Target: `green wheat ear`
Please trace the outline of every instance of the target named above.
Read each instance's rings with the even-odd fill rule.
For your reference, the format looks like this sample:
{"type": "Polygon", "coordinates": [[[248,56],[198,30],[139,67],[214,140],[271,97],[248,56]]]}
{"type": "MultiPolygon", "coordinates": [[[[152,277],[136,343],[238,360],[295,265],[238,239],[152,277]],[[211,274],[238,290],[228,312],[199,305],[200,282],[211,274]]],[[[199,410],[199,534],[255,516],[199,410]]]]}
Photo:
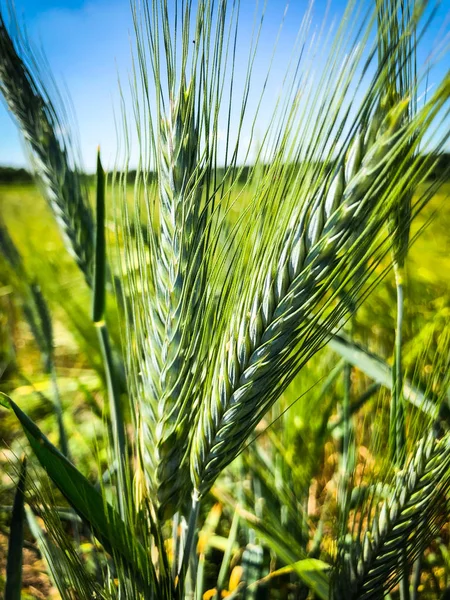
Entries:
{"type": "Polygon", "coordinates": [[[67,248],[76,261],[90,286],[92,279],[92,264],[94,251],[93,236],[94,230],[92,212],[88,202],[87,193],[74,164],[75,157],[70,137],[66,131],[67,127],[62,116],[58,114],[59,96],[55,94],[56,105],[51,100],[31,49],[21,37],[20,32],[10,33],[15,30],[13,25],[8,29],[0,11],[0,90],[12,115],[24,138],[31,160],[35,175],[42,188],[45,197],[57,221],[67,248]]]}
{"type": "MultiPolygon", "coordinates": [[[[406,550],[407,564],[411,564],[446,521],[449,509],[447,495],[450,488],[450,435],[446,434],[444,438],[437,440],[430,434],[422,439],[402,470],[396,476],[389,489],[389,497],[376,507],[375,514],[370,518],[368,524],[355,540],[342,549],[337,572],[335,599],[366,600],[370,598],[382,598],[393,587],[403,575],[402,550],[406,550]]],[[[359,508],[361,523],[374,499],[370,499],[359,508]]]]}
{"type": "MultiPolygon", "coordinates": [[[[125,283],[131,302],[130,322],[135,322],[138,315],[143,315],[142,328],[136,337],[138,356],[129,376],[136,381],[134,391],[142,455],[148,488],[155,494],[161,515],[168,518],[189,498],[190,480],[186,458],[194,398],[194,375],[199,367],[199,339],[195,325],[205,297],[206,269],[203,259],[208,227],[208,215],[212,209],[205,204],[205,176],[208,166],[202,154],[200,133],[204,118],[199,102],[197,77],[194,66],[188,73],[189,31],[191,20],[188,7],[183,19],[180,80],[175,81],[171,56],[167,58],[169,84],[167,103],[163,105],[163,76],[157,50],[150,49],[150,63],[155,79],[155,90],[150,90],[148,82],[143,83],[145,98],[154,93],[158,109],[154,120],[142,126],[154,131],[151,153],[156,169],[156,183],[148,185],[148,167],[143,161],[138,171],[135,201],[136,215],[147,214],[149,219],[145,248],[141,248],[141,257],[147,264],[141,271],[140,281],[125,283]],[[143,207],[139,204],[140,184],[144,189],[143,207]],[[144,290],[151,290],[150,298],[144,290]]],[[[148,69],[145,59],[144,27],[148,25],[150,31],[156,31],[158,18],[146,6],[143,23],[138,26],[138,58],[141,70],[148,69]]],[[[166,47],[170,47],[168,14],[161,9],[166,47]]],[[[129,240],[125,245],[126,260],[131,263],[135,250],[129,240]]],[[[199,14],[195,23],[198,39],[205,35],[199,14]]],[[[124,230],[130,227],[126,211],[122,223],[124,230]]],[[[142,222],[137,217],[134,228],[141,230],[142,222]]]]}
{"type": "MultiPolygon", "coordinates": [[[[374,137],[363,131],[357,136],[345,162],[337,168],[327,187],[308,199],[296,222],[291,223],[291,230],[278,260],[270,265],[266,275],[256,287],[255,294],[247,309],[240,308],[244,317],[234,321],[216,367],[212,393],[199,417],[193,441],[191,459],[191,472],[196,488],[202,496],[208,491],[219,473],[229,464],[241,447],[250,431],[275,399],[273,390],[279,386],[277,380],[283,372],[283,365],[294,350],[300,336],[307,334],[308,320],[327,294],[330,282],[339,287],[339,281],[362,264],[364,255],[369,256],[372,249],[366,238],[382,228],[386,214],[381,206],[382,184],[387,162],[401,142],[401,117],[409,103],[405,99],[383,117],[376,116],[380,126],[374,137]]],[[[319,337],[315,341],[318,347],[323,339],[319,337]]],[[[312,346],[302,352],[315,352],[312,346]]]]}
{"type": "MultiPolygon", "coordinates": [[[[377,46],[368,49],[367,62],[362,49],[369,44],[370,18],[361,39],[356,35],[352,57],[348,59],[342,26],[334,48],[343,61],[340,66],[334,55],[329,60],[330,69],[321,83],[332,81],[336,89],[324,94],[318,115],[314,94],[309,98],[290,91],[289,101],[273,117],[256,164],[243,193],[252,189],[248,204],[233,228],[226,223],[233,193],[240,194],[237,161],[242,142],[239,136],[226,161],[225,175],[217,169],[218,120],[229,64],[224,41],[237,42],[232,25],[228,30],[225,2],[217,15],[209,3],[200,1],[195,19],[188,4],[174,32],[165,1],[144,4],[141,18],[134,8],[137,42],[133,97],[138,137],[142,144],[133,217],[122,192],[120,223],[125,234],[124,283],[130,303],[126,342],[130,380],[143,465],[151,497],[156,498],[162,515],[171,515],[193,485],[196,497],[205,495],[221,471],[236,457],[250,432],[298,370],[321,345],[357,301],[387,242],[381,234],[406,181],[418,184],[424,172],[414,160],[408,168],[396,169],[413,132],[421,130],[414,144],[433,125],[446,96],[443,86],[410,124],[404,120],[411,98],[398,98],[394,104],[383,102],[389,80],[387,71],[379,68],[352,121],[347,110],[348,92],[360,62],[368,72],[377,46]],[[189,32],[195,28],[197,44],[191,48],[189,32]],[[211,65],[224,60],[223,68],[217,72],[211,65]],[[186,479],[189,466],[192,484],[186,479]],[[156,182],[150,174],[156,168],[156,182]]],[[[240,116],[242,126],[247,98],[244,91],[240,116]]],[[[297,90],[303,82],[300,75],[292,89],[297,90]]],[[[252,72],[252,55],[249,60],[248,79],[252,72]]],[[[296,74],[302,65],[294,61],[296,74]]]]}

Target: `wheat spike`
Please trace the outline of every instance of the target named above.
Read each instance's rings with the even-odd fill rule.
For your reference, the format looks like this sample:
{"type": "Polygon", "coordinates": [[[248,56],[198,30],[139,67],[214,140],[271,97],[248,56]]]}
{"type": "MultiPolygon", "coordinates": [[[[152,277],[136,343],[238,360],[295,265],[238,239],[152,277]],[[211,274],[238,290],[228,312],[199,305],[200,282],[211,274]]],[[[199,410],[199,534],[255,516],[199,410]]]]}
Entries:
{"type": "MultiPolygon", "coordinates": [[[[158,363],[149,375],[152,379],[151,388],[158,390],[156,413],[156,480],[158,501],[163,511],[170,512],[179,505],[189,480],[189,471],[182,466],[183,454],[186,450],[189,430],[187,424],[190,399],[183,389],[195,358],[192,354],[193,327],[203,284],[201,270],[201,253],[197,251],[203,229],[200,217],[201,188],[197,184],[193,192],[191,179],[196,168],[197,146],[197,133],[194,125],[185,132],[185,123],[192,120],[187,113],[189,109],[189,90],[183,90],[170,118],[162,122],[161,134],[161,161],[159,177],[160,201],[160,236],[159,257],[155,271],[155,306],[160,324],[161,338],[153,338],[148,352],[156,352],[160,357],[158,363]]],[[[141,414],[146,419],[145,404],[141,414]]]]}
{"type": "MultiPolygon", "coordinates": [[[[448,517],[449,506],[446,496],[450,487],[450,439],[448,434],[439,441],[430,435],[423,438],[403,470],[397,475],[386,500],[377,507],[374,515],[357,542],[346,546],[347,550],[343,549],[340,557],[334,586],[336,599],[363,600],[382,598],[398,581],[401,576],[402,558],[401,549],[405,549],[409,565],[413,562],[420,550],[427,546],[427,539],[432,537],[437,528],[445,522],[448,517]],[[423,527],[424,522],[429,524],[428,528],[423,527]],[[420,529],[421,535],[413,534],[420,529]]],[[[362,507],[362,516],[366,515],[362,507]]]]}
{"type": "Polygon", "coordinates": [[[42,187],[46,199],[55,216],[68,249],[76,261],[84,275],[87,282],[91,284],[93,249],[93,217],[80,178],[73,165],[73,158],[71,154],[71,142],[66,133],[58,134],[65,131],[65,126],[58,116],[56,109],[46,92],[30,49],[22,41],[19,34],[13,40],[0,13],[0,90],[12,115],[18,124],[29,150],[35,174],[42,187]]]}
{"type": "MultiPolygon", "coordinates": [[[[382,226],[383,220],[379,211],[379,190],[375,191],[390,152],[395,147],[400,119],[406,105],[401,103],[378,123],[378,133],[361,131],[348,155],[346,163],[338,168],[329,187],[321,191],[306,206],[297,224],[291,228],[276,268],[271,267],[267,274],[263,288],[257,291],[250,306],[232,326],[229,336],[223,346],[216,368],[212,393],[205,410],[200,413],[194,436],[191,457],[191,473],[196,488],[201,496],[208,491],[218,474],[236,455],[248,434],[280,392],[273,393],[274,378],[280,379],[282,366],[294,348],[302,326],[306,333],[308,319],[317,304],[323,299],[334,273],[341,269],[344,274],[349,272],[352,264],[359,265],[362,257],[357,248],[364,248],[364,236],[371,235],[382,226]],[[366,228],[370,222],[376,227],[370,235],[366,228]],[[352,247],[352,256],[344,254],[352,247]]],[[[321,339],[315,341],[317,349],[321,339]]]]}
{"type": "MultiPolygon", "coordinates": [[[[143,126],[155,130],[151,152],[158,177],[150,191],[146,189],[144,203],[149,222],[147,244],[140,244],[140,255],[150,265],[141,274],[141,281],[130,285],[130,295],[133,305],[131,318],[140,320],[137,328],[138,358],[132,367],[139,418],[138,427],[147,482],[155,495],[162,515],[171,516],[189,494],[190,484],[189,470],[185,462],[192,413],[194,373],[200,363],[195,325],[204,297],[206,274],[203,260],[208,210],[204,204],[204,185],[205,159],[201,158],[200,135],[203,108],[198,106],[198,84],[195,72],[188,74],[184,62],[180,80],[176,81],[168,58],[169,99],[166,106],[160,105],[155,121],[143,126]]],[[[189,52],[190,15],[188,11],[183,18],[182,62],[189,52]]],[[[156,95],[162,94],[160,66],[155,54],[151,52],[152,67],[155,73],[156,95]]],[[[145,187],[150,168],[143,164],[138,176],[145,187]]],[[[132,256],[136,249],[131,242],[127,252],[132,256]]],[[[152,24],[156,16],[144,13],[152,24]]],[[[141,228],[141,222],[135,221],[136,230],[141,228]]],[[[164,31],[168,35],[169,24],[167,20],[164,31]]],[[[140,58],[145,54],[141,47],[140,58]]],[[[197,39],[202,35],[199,29],[197,39]]]]}

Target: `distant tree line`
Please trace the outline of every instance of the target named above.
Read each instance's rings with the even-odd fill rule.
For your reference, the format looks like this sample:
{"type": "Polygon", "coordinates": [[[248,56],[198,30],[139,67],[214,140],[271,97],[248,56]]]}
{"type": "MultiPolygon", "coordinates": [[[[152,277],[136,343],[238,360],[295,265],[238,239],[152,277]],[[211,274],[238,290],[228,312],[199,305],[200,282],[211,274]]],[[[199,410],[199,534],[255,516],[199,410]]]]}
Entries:
{"type": "Polygon", "coordinates": [[[0,166],[0,183],[6,184],[11,183],[21,184],[26,183],[31,183],[33,180],[32,176],[27,170],[23,168],[3,167],[0,166]]]}
{"type": "Polygon", "coordinates": [[[449,180],[450,178],[450,153],[443,153],[435,166],[432,173],[432,177],[437,178],[442,177],[446,175],[449,180]]]}
{"type": "MultiPolygon", "coordinates": [[[[33,177],[26,169],[22,168],[4,167],[0,166],[0,184],[23,184],[32,183],[33,177]]],[[[436,164],[430,176],[431,179],[439,178],[445,176],[450,179],[450,152],[442,154],[436,164]]],[[[241,171],[239,178],[239,183],[244,183],[247,179],[251,169],[248,165],[242,167],[238,167],[241,171]]],[[[134,183],[136,176],[136,170],[130,170],[127,174],[127,183],[134,183]]],[[[95,175],[85,175],[85,179],[87,183],[94,183],[95,175]]],[[[220,180],[223,173],[223,169],[218,168],[218,179],[220,180]]],[[[150,179],[155,175],[150,174],[150,179]]],[[[291,167],[295,169],[295,165],[291,167]]]]}

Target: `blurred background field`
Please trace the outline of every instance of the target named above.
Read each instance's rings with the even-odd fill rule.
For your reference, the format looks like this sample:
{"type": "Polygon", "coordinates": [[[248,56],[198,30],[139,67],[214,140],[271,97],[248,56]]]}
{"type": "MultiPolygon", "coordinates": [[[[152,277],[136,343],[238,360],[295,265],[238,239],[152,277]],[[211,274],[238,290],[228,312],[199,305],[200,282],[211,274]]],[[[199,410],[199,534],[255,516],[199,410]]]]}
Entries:
{"type": "MultiPolygon", "coordinates": [[[[66,250],[48,206],[32,183],[0,185],[1,216],[23,258],[26,273],[31,281],[36,281],[49,305],[53,319],[55,352],[55,364],[71,455],[78,468],[94,482],[108,463],[104,441],[106,404],[104,394],[105,384],[99,347],[89,313],[90,297],[82,275],[66,250]]],[[[305,476],[315,450],[320,446],[317,436],[328,410],[338,420],[343,381],[337,375],[329,386],[326,379],[340,363],[340,357],[326,347],[313,358],[292,384],[260,427],[261,432],[288,407],[292,405],[248,452],[242,456],[214,491],[222,512],[211,560],[218,564],[230,529],[233,512],[227,495],[232,487],[234,469],[241,473],[249,459],[257,478],[285,473],[285,492],[295,500],[295,487],[305,476]],[[274,465],[264,476],[264,439],[270,440],[280,453],[284,466],[274,465]],[[293,470],[286,476],[286,466],[293,470]]],[[[442,347],[450,316],[450,183],[445,183],[413,223],[412,236],[413,242],[406,266],[404,356],[405,374],[424,390],[432,384],[433,365],[444,363],[437,355],[442,347]]],[[[0,391],[10,394],[39,425],[52,442],[57,444],[58,436],[51,399],[53,391],[51,378],[43,368],[42,358],[23,312],[27,299],[20,280],[2,260],[0,271],[0,391]]],[[[356,341],[392,364],[395,327],[395,284],[392,272],[388,271],[359,309],[353,321],[353,334],[356,341]]],[[[0,437],[6,445],[0,454],[0,465],[3,513],[0,506],[0,547],[6,549],[8,511],[4,507],[12,502],[15,457],[22,453],[23,438],[11,415],[1,412],[0,437]]],[[[30,544],[24,574],[25,598],[51,598],[53,593],[43,562],[30,544]]],[[[335,455],[339,432],[337,427],[321,458],[323,480],[314,480],[318,489],[329,490],[336,459],[335,455]]],[[[424,599],[428,590],[432,599],[433,577],[442,577],[448,585],[450,570],[430,555],[429,577],[425,576],[424,599]]],[[[116,347],[120,348],[120,313],[114,309],[113,289],[110,285],[108,322],[116,347]]],[[[356,399],[368,389],[370,381],[355,367],[352,371],[352,396],[356,399]]],[[[286,548],[295,543],[295,529],[299,522],[286,511],[284,526],[290,527],[292,539],[286,541],[286,548]]],[[[110,248],[115,245],[115,228],[109,194],[108,230],[110,248]]],[[[270,506],[270,481],[262,481],[260,493],[266,505],[270,506]]],[[[358,415],[356,427],[362,431],[366,425],[364,408],[358,415]]],[[[237,215],[245,206],[247,200],[244,192],[234,210],[237,215]]],[[[276,505],[283,502],[283,485],[278,483],[279,498],[273,500],[276,505]]],[[[1,579],[4,575],[5,551],[0,552],[1,579]]],[[[370,402],[383,403],[382,392],[374,394],[370,402]]],[[[310,492],[312,504],[325,492],[310,492]]],[[[131,199],[134,191],[131,184],[127,190],[131,199]]],[[[254,486],[252,497],[258,512],[254,486]]],[[[211,497],[210,510],[215,510],[211,497]]]]}

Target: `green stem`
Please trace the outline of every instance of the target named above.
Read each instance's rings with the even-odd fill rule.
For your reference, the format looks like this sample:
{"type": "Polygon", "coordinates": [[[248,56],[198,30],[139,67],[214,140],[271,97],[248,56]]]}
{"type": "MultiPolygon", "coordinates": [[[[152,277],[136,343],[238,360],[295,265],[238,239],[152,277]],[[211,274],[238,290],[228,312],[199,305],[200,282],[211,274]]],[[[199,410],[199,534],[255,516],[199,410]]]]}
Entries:
{"type": "Polygon", "coordinates": [[[351,376],[352,368],[350,364],[346,363],[344,370],[344,391],[342,407],[343,436],[342,457],[342,466],[344,479],[347,483],[351,470],[350,459],[351,418],[350,392],[351,384],[351,376]]]}
{"type": "MultiPolygon", "coordinates": [[[[347,514],[349,501],[349,482],[353,471],[352,456],[352,421],[351,398],[351,382],[352,366],[349,362],[345,362],[343,370],[344,382],[344,388],[341,409],[342,436],[341,443],[341,468],[339,502],[343,514],[347,514]]],[[[349,322],[348,331],[349,339],[352,339],[353,329],[353,319],[349,322]]]]}
{"type": "Polygon", "coordinates": [[[412,578],[410,600],[418,600],[418,589],[420,584],[422,567],[422,554],[420,554],[414,562],[412,578]]]}
{"type": "Polygon", "coordinates": [[[105,217],[105,173],[102,166],[100,156],[100,149],[98,149],[97,158],[96,187],[96,220],[95,253],[92,304],[92,319],[96,327],[105,369],[108,393],[112,431],[114,459],[117,465],[118,488],[117,493],[120,514],[123,520],[127,521],[126,509],[128,494],[128,486],[126,474],[127,458],[125,430],[121,407],[119,386],[117,380],[108,330],[104,319],[106,304],[106,293],[105,284],[106,262],[105,217]]]}
{"type": "Polygon", "coordinates": [[[395,340],[393,377],[391,407],[390,416],[390,446],[392,458],[397,467],[401,468],[404,462],[406,445],[405,420],[402,389],[403,385],[402,356],[402,332],[404,297],[403,290],[403,269],[395,262],[394,267],[397,295],[397,316],[395,340]]]}
{"type": "Polygon", "coordinates": [[[217,581],[217,587],[215,600],[219,600],[222,596],[221,595],[222,590],[224,587],[227,574],[228,573],[233,549],[238,531],[239,520],[240,520],[238,509],[235,509],[231,525],[227,543],[221,565],[217,581]]]}
{"type": "Polygon", "coordinates": [[[205,564],[206,558],[204,553],[200,554],[198,566],[196,581],[196,592],[195,596],[196,600],[203,600],[203,593],[205,574],[205,564]]]}
{"type": "Polygon", "coordinates": [[[53,401],[58,428],[59,436],[59,445],[63,455],[70,460],[70,455],[68,445],[68,441],[63,421],[63,413],[57,380],[56,370],[52,359],[50,369],[53,401]]]}
{"type": "Polygon", "coordinates": [[[408,564],[406,550],[401,550],[401,566],[404,570],[404,571],[399,583],[400,600],[410,600],[409,587],[408,564]]]}
{"type": "MultiPolygon", "coordinates": [[[[394,262],[394,268],[397,296],[397,315],[395,339],[394,360],[392,393],[390,419],[390,445],[392,456],[394,463],[398,468],[402,468],[406,455],[406,439],[405,424],[404,403],[402,390],[403,386],[402,353],[402,334],[404,303],[403,282],[403,268],[396,262],[394,262]]],[[[399,584],[400,600],[409,600],[410,596],[409,591],[408,562],[406,552],[402,552],[401,561],[401,566],[404,572],[399,584]]]]}
{"type": "Polygon", "coordinates": [[[107,384],[112,431],[114,455],[117,462],[118,480],[118,494],[117,492],[120,513],[123,519],[126,520],[126,500],[128,487],[126,475],[126,462],[127,456],[125,431],[120,400],[120,391],[115,373],[113,357],[107,327],[104,322],[95,323],[104,364],[107,384]]]}
{"type": "Polygon", "coordinates": [[[188,569],[191,556],[194,546],[197,530],[197,522],[200,505],[200,498],[197,490],[194,490],[192,497],[192,503],[189,518],[186,539],[184,547],[182,563],[178,575],[178,580],[176,586],[177,598],[182,599],[184,591],[186,576],[188,569]]]}

